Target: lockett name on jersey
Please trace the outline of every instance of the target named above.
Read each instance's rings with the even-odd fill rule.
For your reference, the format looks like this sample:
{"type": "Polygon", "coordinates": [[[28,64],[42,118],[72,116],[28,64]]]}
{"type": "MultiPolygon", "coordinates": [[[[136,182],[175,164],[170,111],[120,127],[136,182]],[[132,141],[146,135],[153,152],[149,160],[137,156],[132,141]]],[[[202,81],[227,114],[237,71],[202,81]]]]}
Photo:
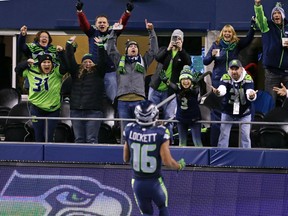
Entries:
{"type": "Polygon", "coordinates": [[[129,139],[140,142],[149,143],[154,143],[156,140],[157,133],[143,134],[131,131],[130,131],[129,135],[129,139]]]}

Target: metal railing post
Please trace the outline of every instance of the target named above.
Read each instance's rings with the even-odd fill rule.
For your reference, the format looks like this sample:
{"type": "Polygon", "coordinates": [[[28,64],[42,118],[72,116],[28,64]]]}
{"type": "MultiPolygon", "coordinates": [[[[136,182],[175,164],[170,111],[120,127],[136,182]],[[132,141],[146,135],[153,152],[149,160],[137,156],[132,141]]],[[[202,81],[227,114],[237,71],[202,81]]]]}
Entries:
{"type": "Polygon", "coordinates": [[[241,138],[242,134],[241,136],[241,130],[242,124],[240,121],[239,125],[238,138],[238,147],[241,147],[241,138]]]}
{"type": "Polygon", "coordinates": [[[48,141],[48,120],[46,117],[45,122],[45,143],[49,142],[48,141]]]}

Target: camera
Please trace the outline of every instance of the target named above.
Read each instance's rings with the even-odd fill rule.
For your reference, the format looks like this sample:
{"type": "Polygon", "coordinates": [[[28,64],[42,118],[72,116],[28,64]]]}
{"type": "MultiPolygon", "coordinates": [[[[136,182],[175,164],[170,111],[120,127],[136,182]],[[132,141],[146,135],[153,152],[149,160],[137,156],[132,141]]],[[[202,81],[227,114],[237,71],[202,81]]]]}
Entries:
{"type": "Polygon", "coordinates": [[[175,42],[175,44],[178,38],[178,36],[172,36],[172,42],[175,42]]]}

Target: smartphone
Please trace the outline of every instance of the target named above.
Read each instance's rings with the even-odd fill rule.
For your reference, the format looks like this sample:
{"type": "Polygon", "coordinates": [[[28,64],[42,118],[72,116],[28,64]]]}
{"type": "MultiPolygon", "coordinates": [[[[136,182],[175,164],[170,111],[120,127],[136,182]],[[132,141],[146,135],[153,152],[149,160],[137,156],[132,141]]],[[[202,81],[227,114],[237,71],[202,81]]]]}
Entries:
{"type": "Polygon", "coordinates": [[[123,29],[123,25],[121,24],[117,25],[113,25],[113,28],[111,29],[116,30],[122,30],[123,29]]]}
{"type": "Polygon", "coordinates": [[[175,44],[178,38],[178,36],[173,36],[172,38],[172,42],[175,42],[175,44]]]}

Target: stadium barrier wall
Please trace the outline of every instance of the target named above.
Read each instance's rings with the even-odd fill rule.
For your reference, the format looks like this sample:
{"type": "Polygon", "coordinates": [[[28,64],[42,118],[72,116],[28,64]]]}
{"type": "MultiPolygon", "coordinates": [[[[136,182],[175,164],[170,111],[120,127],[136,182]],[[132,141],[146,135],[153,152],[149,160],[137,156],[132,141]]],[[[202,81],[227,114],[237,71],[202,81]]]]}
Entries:
{"type": "MultiPolygon", "coordinates": [[[[129,165],[106,165],[67,163],[54,163],[40,162],[36,163],[20,162],[0,162],[0,215],[42,216],[71,215],[134,216],[140,216],[139,211],[135,202],[131,186],[132,171],[129,165]]],[[[180,172],[164,169],[163,176],[169,195],[169,210],[171,216],[228,216],[232,215],[245,216],[259,215],[264,216],[288,216],[288,210],[287,169],[266,169],[221,167],[203,167],[188,167],[180,172]]],[[[160,215],[155,207],[154,215],[160,215]]]]}
{"type": "MultiPolygon", "coordinates": [[[[31,144],[9,143],[1,142],[0,147],[0,160],[18,160],[55,162],[59,161],[68,162],[81,162],[104,163],[122,163],[123,147],[122,145],[89,145],[71,144],[67,145],[61,144],[31,144]]],[[[225,149],[215,148],[175,147],[171,147],[171,153],[175,159],[184,158],[188,164],[216,166],[256,167],[275,168],[288,168],[288,150],[281,149],[252,149],[230,148],[225,149]]]]}

